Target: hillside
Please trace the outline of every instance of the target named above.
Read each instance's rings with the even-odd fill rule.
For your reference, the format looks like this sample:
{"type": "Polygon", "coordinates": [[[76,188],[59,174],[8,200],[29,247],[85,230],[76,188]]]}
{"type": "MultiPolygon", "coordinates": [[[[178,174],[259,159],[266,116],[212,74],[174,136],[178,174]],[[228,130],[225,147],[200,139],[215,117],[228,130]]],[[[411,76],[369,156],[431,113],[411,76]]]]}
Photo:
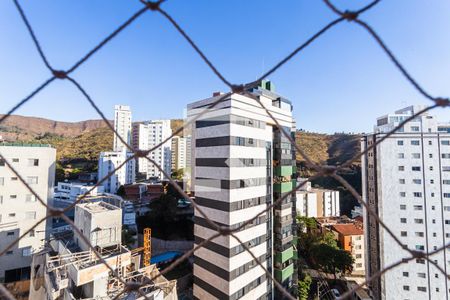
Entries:
{"type": "Polygon", "coordinates": [[[103,120],[89,120],[78,122],[61,122],[42,118],[14,115],[12,115],[5,120],[0,126],[0,134],[6,141],[24,141],[36,138],[42,135],[47,134],[55,135],[63,137],[75,137],[87,132],[89,132],[106,126],[103,120]]]}
{"type": "MultiPolygon", "coordinates": [[[[335,134],[331,135],[314,133],[297,131],[296,134],[296,142],[297,144],[313,162],[321,164],[337,165],[341,164],[350,159],[360,152],[360,136],[347,134],[335,134]]],[[[302,166],[305,162],[305,159],[297,151],[297,160],[302,166]]],[[[354,163],[355,167],[360,165],[360,161],[359,159],[354,163]]]]}

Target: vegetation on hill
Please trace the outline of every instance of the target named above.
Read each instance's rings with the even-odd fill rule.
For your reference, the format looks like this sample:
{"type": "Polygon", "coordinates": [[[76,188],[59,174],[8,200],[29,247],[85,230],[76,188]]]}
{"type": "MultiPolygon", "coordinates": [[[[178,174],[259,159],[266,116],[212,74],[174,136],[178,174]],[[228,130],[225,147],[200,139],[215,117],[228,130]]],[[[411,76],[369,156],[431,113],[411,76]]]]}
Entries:
{"type": "MultiPolygon", "coordinates": [[[[303,150],[314,163],[336,166],[342,164],[356,156],[360,151],[360,135],[338,133],[330,135],[298,131],[296,133],[296,142],[299,148],[303,150]]],[[[352,196],[348,190],[335,180],[329,177],[322,177],[312,181],[312,185],[325,188],[341,190],[340,206],[341,214],[349,215],[354,206],[358,204],[357,200],[352,196]]],[[[339,173],[360,193],[361,191],[361,163],[359,157],[350,167],[339,173]]],[[[297,166],[300,177],[309,177],[315,174],[315,171],[307,167],[305,159],[301,154],[297,152],[297,166]]]]}

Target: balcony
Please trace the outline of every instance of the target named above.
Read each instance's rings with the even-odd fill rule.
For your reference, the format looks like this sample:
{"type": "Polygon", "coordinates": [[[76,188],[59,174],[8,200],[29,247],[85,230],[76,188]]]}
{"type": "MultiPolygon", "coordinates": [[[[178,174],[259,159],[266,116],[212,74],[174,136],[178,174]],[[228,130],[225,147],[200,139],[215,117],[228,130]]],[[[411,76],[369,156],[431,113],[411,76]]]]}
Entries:
{"type": "Polygon", "coordinates": [[[280,282],[282,282],[285,280],[294,273],[294,266],[295,265],[291,264],[285,268],[281,270],[278,269],[274,269],[275,279],[280,282]]]}
{"type": "Polygon", "coordinates": [[[274,183],[273,185],[273,188],[274,192],[283,193],[292,191],[293,185],[292,181],[289,181],[287,182],[274,183]]]}
{"type": "Polygon", "coordinates": [[[274,175],[277,176],[289,176],[293,174],[294,172],[294,167],[292,166],[278,166],[274,168],[274,175]]]}
{"type": "Polygon", "coordinates": [[[282,263],[288,260],[289,259],[293,258],[293,248],[291,245],[291,247],[282,252],[277,252],[275,255],[275,261],[281,263],[282,263]]]}

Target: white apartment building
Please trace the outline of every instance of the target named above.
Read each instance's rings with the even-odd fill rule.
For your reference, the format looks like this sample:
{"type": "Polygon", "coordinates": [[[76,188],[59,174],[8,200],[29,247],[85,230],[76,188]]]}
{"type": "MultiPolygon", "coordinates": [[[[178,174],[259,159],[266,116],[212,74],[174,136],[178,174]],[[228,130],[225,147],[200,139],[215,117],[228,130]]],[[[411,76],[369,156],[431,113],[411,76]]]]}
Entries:
{"type": "MultiPolygon", "coordinates": [[[[450,123],[439,123],[434,116],[425,113],[415,118],[404,126],[399,132],[392,135],[367,153],[362,159],[362,181],[363,198],[393,232],[399,237],[403,244],[414,250],[428,252],[444,246],[450,242],[450,135],[449,131],[450,123]]],[[[375,299],[448,299],[450,285],[445,276],[434,266],[424,259],[415,259],[385,273],[380,279],[372,282],[371,290],[375,299]]],[[[408,252],[400,248],[387,232],[380,227],[374,219],[365,211],[364,216],[367,252],[367,277],[371,276],[379,270],[409,256],[408,252]]],[[[401,122],[421,109],[421,107],[411,106],[378,118],[375,133],[362,138],[362,152],[386,135],[386,133],[401,122]]],[[[448,249],[432,256],[433,260],[448,273],[450,266],[450,253],[448,249]]]]}
{"type": "MultiPolygon", "coordinates": [[[[237,94],[232,94],[213,109],[203,115],[192,126],[192,186],[195,192],[195,201],[211,220],[222,226],[236,228],[263,210],[282,195],[289,194],[295,184],[292,178],[294,163],[291,145],[275,126],[274,122],[253,98],[237,94]]],[[[220,236],[195,252],[193,273],[194,277],[193,299],[264,299],[281,298],[264,272],[236,240],[230,236],[220,236]]],[[[268,267],[279,282],[289,290],[296,281],[293,245],[293,215],[295,211],[295,196],[290,196],[268,213],[263,214],[237,234],[264,266],[268,267]]],[[[289,134],[293,122],[291,102],[270,90],[270,83],[264,82],[265,88],[258,88],[251,91],[255,97],[259,98],[289,134]]],[[[194,225],[195,244],[198,244],[216,233],[196,209],[194,216],[194,225]]],[[[197,115],[221,96],[215,93],[213,97],[190,104],[187,111],[188,120],[197,115]]]]}
{"type": "MultiPolygon", "coordinates": [[[[110,176],[101,184],[104,188],[104,192],[111,193],[116,193],[118,188],[123,185],[133,183],[135,180],[135,160],[131,159],[124,165],[113,174],[110,176]]],[[[98,180],[101,181],[105,177],[112,171],[117,167],[122,164],[125,160],[133,155],[133,153],[124,151],[119,151],[117,152],[101,152],[98,163],[98,180]]]]}
{"type": "MultiPolygon", "coordinates": [[[[117,133],[122,137],[124,141],[131,145],[131,134],[132,120],[130,107],[125,105],[115,105],[114,126],[117,133]]],[[[117,152],[123,151],[128,149],[122,142],[116,134],[114,134],[113,147],[113,151],[119,151],[117,152]]]]}
{"type": "MultiPolygon", "coordinates": [[[[336,217],[340,216],[340,202],[339,191],[319,188],[311,188],[311,182],[306,182],[296,193],[296,199],[297,203],[296,206],[297,214],[300,216],[312,217],[316,218],[321,217],[336,217]]],[[[297,179],[298,184],[303,183],[298,180],[297,179]]]]}
{"type": "MultiPolygon", "coordinates": [[[[116,133],[114,133],[113,144],[113,151],[109,152],[101,152],[99,157],[98,166],[98,181],[100,181],[121,164],[134,154],[128,151],[127,146],[122,143],[116,133]]],[[[106,193],[116,193],[117,190],[121,185],[133,183],[135,181],[136,163],[134,159],[129,161],[112,175],[107,178],[101,185],[106,193]]],[[[115,105],[114,127],[119,136],[131,146],[131,125],[132,127],[131,111],[129,106],[121,105],[115,105]]]]}
{"type": "MultiPolygon", "coordinates": [[[[170,120],[154,120],[141,123],[137,123],[133,125],[133,145],[134,149],[144,150],[148,150],[154,147],[170,137],[172,133],[170,120]]],[[[159,165],[163,167],[163,170],[169,174],[171,173],[171,160],[172,156],[171,149],[172,143],[170,139],[155,150],[149,153],[148,157],[155,161],[159,165]]],[[[144,158],[138,158],[138,165],[137,169],[139,173],[145,174],[147,179],[151,177],[156,177],[160,179],[164,179],[164,174],[153,164],[144,158]]]]}
{"type": "MultiPolygon", "coordinates": [[[[24,185],[12,171],[6,166],[4,161],[0,161],[0,250],[4,249],[28,230],[40,220],[46,216],[47,210],[24,185]]],[[[12,144],[2,143],[0,147],[0,153],[26,181],[42,200],[50,204],[53,190],[55,168],[56,150],[49,145],[33,144],[12,144]]],[[[43,246],[48,222],[44,221],[26,235],[0,258],[0,282],[13,282],[30,278],[31,255],[43,246]]]]}
{"type": "Polygon", "coordinates": [[[186,168],[187,148],[187,139],[183,137],[178,136],[174,136],[172,139],[172,148],[171,146],[172,154],[172,170],[176,171],[177,170],[186,168]]]}
{"type": "Polygon", "coordinates": [[[58,182],[54,190],[54,201],[61,201],[71,203],[75,202],[78,197],[84,194],[88,192],[90,193],[87,195],[95,196],[104,192],[104,186],[95,186],[91,184],[82,183],[76,182],[58,182]]]}

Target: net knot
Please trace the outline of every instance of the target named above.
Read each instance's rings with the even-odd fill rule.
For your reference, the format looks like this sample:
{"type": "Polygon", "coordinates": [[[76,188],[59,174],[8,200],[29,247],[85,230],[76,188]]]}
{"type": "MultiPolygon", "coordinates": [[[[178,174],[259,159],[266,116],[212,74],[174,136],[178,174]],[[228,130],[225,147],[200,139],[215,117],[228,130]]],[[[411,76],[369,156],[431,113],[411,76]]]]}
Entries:
{"type": "Polygon", "coordinates": [[[437,106],[444,107],[450,106],[450,102],[449,98],[444,98],[440,97],[435,99],[434,100],[434,101],[437,106]]]}
{"type": "Polygon", "coordinates": [[[351,21],[353,21],[357,19],[358,15],[358,13],[356,12],[351,11],[347,10],[342,14],[342,17],[346,19],[346,20],[350,22],[351,21]]]}
{"type": "Polygon", "coordinates": [[[65,71],[59,70],[53,70],[52,73],[56,78],[61,79],[66,79],[67,77],[67,73],[65,71]]]}
{"type": "Polygon", "coordinates": [[[147,156],[148,155],[148,151],[146,150],[137,150],[135,151],[136,157],[141,158],[143,158],[147,156]]]}
{"type": "Polygon", "coordinates": [[[232,91],[233,93],[242,94],[244,91],[244,85],[240,84],[241,85],[232,85],[232,91]]]}
{"type": "Polygon", "coordinates": [[[146,3],[145,1],[145,6],[146,4],[147,8],[153,11],[155,11],[159,9],[161,1],[157,1],[155,2],[151,1],[147,1],[146,3]]]}

